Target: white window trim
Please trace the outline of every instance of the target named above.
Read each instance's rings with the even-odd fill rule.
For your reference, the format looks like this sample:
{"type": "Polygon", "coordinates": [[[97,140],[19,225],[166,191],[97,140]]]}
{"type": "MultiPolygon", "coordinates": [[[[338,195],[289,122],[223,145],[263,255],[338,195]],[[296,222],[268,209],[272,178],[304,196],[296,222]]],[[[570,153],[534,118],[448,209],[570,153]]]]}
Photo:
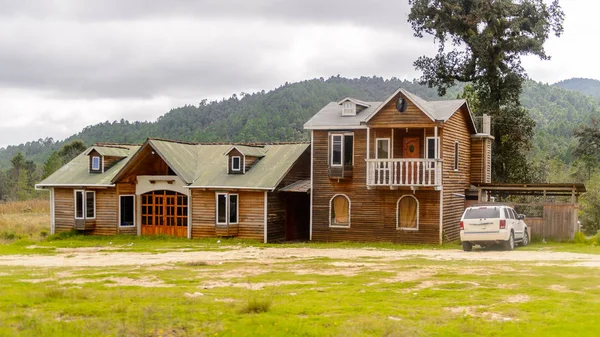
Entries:
{"type": "Polygon", "coordinates": [[[242,160],[241,156],[232,156],[231,159],[231,167],[232,171],[238,172],[241,171],[242,161],[242,160]],[[236,169],[234,165],[236,157],[238,160],[238,166],[236,169]]]}
{"type": "Polygon", "coordinates": [[[335,194],[329,201],[329,227],[332,228],[350,228],[351,226],[351,201],[349,197],[347,195],[343,194],[335,194]],[[348,225],[346,225],[332,224],[332,218],[331,220],[332,212],[332,202],[337,196],[342,196],[346,198],[348,201],[348,225]]]}
{"type": "Polygon", "coordinates": [[[375,141],[376,146],[375,151],[375,158],[378,159],[390,159],[391,155],[390,150],[391,141],[390,138],[376,138],[376,143],[375,141]],[[378,144],[380,140],[387,140],[387,148],[388,158],[379,158],[378,148],[378,144]]]}
{"type": "Polygon", "coordinates": [[[454,148],[454,160],[453,165],[454,171],[459,171],[459,159],[460,145],[459,141],[455,141],[454,148]]]}
{"type": "Polygon", "coordinates": [[[86,212],[85,205],[86,207],[85,194],[85,190],[74,190],[74,218],[78,220],[81,220],[85,219],[86,212]],[[77,217],[77,193],[80,193],[78,192],[82,193],[82,217],[77,217]]]}
{"type": "Polygon", "coordinates": [[[136,226],[136,199],[134,194],[126,194],[124,195],[119,195],[119,205],[118,210],[119,214],[118,219],[120,228],[135,228],[136,226]],[[133,207],[133,225],[131,226],[122,226],[121,217],[121,198],[123,197],[133,197],[133,202],[134,200],[133,207]]]}
{"type": "Polygon", "coordinates": [[[340,167],[344,166],[345,160],[345,136],[352,136],[352,151],[353,155],[351,159],[351,166],[354,166],[354,158],[355,140],[355,136],[353,132],[336,132],[329,134],[331,147],[330,152],[330,160],[329,164],[333,167],[340,167]],[[341,164],[332,164],[333,156],[333,136],[341,136],[341,164]]]}
{"type": "Polygon", "coordinates": [[[217,225],[227,225],[228,223],[228,213],[227,208],[228,202],[227,193],[217,192],[215,198],[215,207],[216,205],[215,212],[215,221],[217,225]],[[225,198],[225,222],[219,222],[219,196],[224,194],[225,198]]]}
{"type": "Polygon", "coordinates": [[[413,195],[403,195],[398,199],[396,207],[396,229],[398,230],[411,231],[418,231],[419,229],[420,216],[419,209],[419,202],[417,198],[413,195]],[[400,227],[399,220],[399,210],[400,212],[399,205],[401,200],[406,197],[412,197],[416,202],[416,228],[412,228],[400,227]]]}
{"type": "Polygon", "coordinates": [[[85,204],[84,211],[84,217],[91,220],[96,219],[96,192],[92,190],[93,191],[86,190],[84,194],[85,198],[84,199],[84,206],[85,204]],[[93,210],[94,212],[93,217],[87,217],[87,195],[88,193],[92,193],[93,195],[93,206],[94,204],[93,210]]]}
{"type": "MultiPolygon", "coordinates": [[[[428,159],[440,159],[438,158],[429,158],[427,157],[429,152],[429,141],[430,139],[434,139],[436,148],[434,150],[434,157],[437,157],[438,152],[437,149],[439,148],[440,142],[439,144],[440,138],[441,137],[426,137],[425,146],[425,158],[428,159]]],[[[433,170],[435,167],[435,165],[426,165],[426,169],[429,170],[433,170]]]]}
{"type": "Polygon", "coordinates": [[[348,101],[346,101],[342,103],[342,116],[356,116],[356,105],[354,102],[348,101]]]}
{"type": "Polygon", "coordinates": [[[239,194],[235,193],[231,193],[231,194],[228,193],[226,198],[227,206],[227,220],[228,224],[234,224],[232,225],[239,224],[239,217],[240,219],[239,212],[239,202],[240,204],[239,194]],[[233,196],[231,195],[235,195],[237,199],[236,206],[236,213],[237,215],[236,222],[230,222],[230,196],[233,196]]]}
{"type": "Polygon", "coordinates": [[[330,153],[330,166],[333,167],[342,167],[344,162],[343,154],[344,146],[344,137],[343,133],[333,133],[331,134],[330,135],[330,142],[331,146],[330,153]],[[340,143],[340,163],[338,164],[334,164],[333,161],[333,148],[334,150],[333,138],[338,136],[341,138],[340,143]]]}
{"type": "Polygon", "coordinates": [[[97,171],[99,171],[101,168],[101,157],[99,156],[92,156],[92,170],[97,171]],[[96,160],[97,158],[97,166],[95,166],[96,160]]]}

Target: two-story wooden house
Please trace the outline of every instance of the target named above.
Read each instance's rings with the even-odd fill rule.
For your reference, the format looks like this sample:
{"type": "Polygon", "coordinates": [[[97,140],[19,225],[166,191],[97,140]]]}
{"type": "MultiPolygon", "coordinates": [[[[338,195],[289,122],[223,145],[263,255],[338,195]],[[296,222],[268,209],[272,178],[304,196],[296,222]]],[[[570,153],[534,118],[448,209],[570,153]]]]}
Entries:
{"type": "Polygon", "coordinates": [[[488,134],[477,133],[473,117],[465,100],[427,101],[403,89],[399,89],[383,102],[365,102],[349,97],[328,104],[305,124],[304,128],[311,131],[311,203],[310,238],[316,241],[387,241],[407,243],[438,243],[459,239],[459,220],[464,209],[465,192],[473,184],[491,182],[491,145],[493,137],[488,134]]]}

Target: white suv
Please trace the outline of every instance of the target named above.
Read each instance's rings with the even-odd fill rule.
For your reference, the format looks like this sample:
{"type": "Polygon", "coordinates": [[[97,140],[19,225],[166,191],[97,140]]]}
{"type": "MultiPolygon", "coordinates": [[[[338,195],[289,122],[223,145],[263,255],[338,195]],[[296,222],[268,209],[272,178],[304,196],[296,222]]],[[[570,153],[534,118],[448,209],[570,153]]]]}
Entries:
{"type": "Polygon", "coordinates": [[[502,244],[506,250],[513,250],[517,241],[524,246],[529,243],[529,239],[527,227],[524,221],[525,215],[516,213],[512,207],[501,205],[482,205],[469,207],[464,212],[460,222],[460,236],[464,251],[472,251],[472,246],[476,244],[485,247],[495,244],[502,244]]]}

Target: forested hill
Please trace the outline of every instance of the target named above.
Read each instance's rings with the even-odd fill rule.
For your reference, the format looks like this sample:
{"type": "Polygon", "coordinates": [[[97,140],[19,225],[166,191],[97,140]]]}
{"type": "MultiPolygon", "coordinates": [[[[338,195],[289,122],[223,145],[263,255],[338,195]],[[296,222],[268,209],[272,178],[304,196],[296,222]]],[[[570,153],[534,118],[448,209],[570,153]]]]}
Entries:
{"type": "Polygon", "coordinates": [[[555,83],[554,86],[569,90],[576,91],[599,98],[600,98],[600,81],[594,79],[578,78],[572,78],[555,83]]]}
{"type": "MultiPolygon", "coordinates": [[[[97,124],[89,127],[61,142],[46,139],[0,149],[0,169],[10,166],[10,158],[19,151],[23,152],[26,159],[42,164],[53,150],[60,148],[65,143],[79,138],[89,145],[95,142],[116,142],[141,143],[148,137],[156,137],[192,141],[281,141],[308,140],[308,134],[301,128],[307,120],[329,102],[348,96],[369,101],[381,101],[400,86],[426,99],[438,99],[435,89],[420,86],[417,82],[377,77],[364,77],[353,79],[333,77],[327,79],[315,79],[284,85],[271,91],[235,95],[225,100],[209,102],[203,100],[197,105],[189,105],[171,110],[154,122],[129,122],[124,120],[97,124]]],[[[570,161],[570,150],[575,143],[572,137],[573,129],[599,113],[598,104],[593,98],[557,87],[534,82],[527,82],[521,101],[524,106],[531,109],[533,117],[538,123],[534,155],[540,158],[558,157],[563,161],[570,161]]],[[[463,87],[456,87],[448,93],[447,98],[455,98],[463,87]]]]}

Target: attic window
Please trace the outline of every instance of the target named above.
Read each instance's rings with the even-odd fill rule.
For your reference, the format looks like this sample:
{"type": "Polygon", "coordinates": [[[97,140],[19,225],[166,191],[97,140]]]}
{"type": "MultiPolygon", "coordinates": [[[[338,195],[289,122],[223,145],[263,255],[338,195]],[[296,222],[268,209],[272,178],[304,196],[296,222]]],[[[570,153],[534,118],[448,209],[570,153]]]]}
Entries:
{"type": "Polygon", "coordinates": [[[342,116],[355,116],[356,114],[356,104],[350,101],[344,101],[342,105],[342,116]]]}
{"type": "Polygon", "coordinates": [[[240,171],[241,169],[241,157],[239,156],[233,156],[232,159],[232,171],[240,171]]]}
{"type": "Polygon", "coordinates": [[[93,156],[92,159],[92,170],[100,170],[100,157],[96,156],[93,156]]]}

